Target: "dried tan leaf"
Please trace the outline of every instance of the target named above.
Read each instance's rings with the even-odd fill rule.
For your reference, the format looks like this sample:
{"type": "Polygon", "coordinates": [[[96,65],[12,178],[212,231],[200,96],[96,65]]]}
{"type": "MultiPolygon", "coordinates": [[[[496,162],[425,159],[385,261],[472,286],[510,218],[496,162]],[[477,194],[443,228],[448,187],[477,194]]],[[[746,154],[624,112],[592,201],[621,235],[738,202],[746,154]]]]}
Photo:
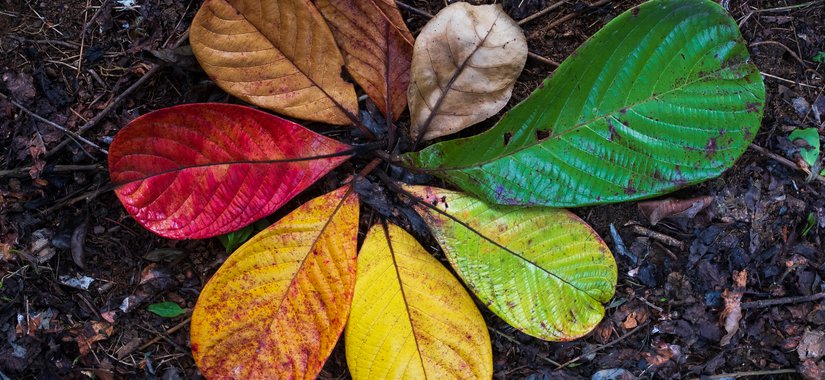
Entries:
{"type": "Polygon", "coordinates": [[[427,24],[418,36],[414,47],[412,67],[412,80],[407,95],[412,119],[411,134],[416,141],[422,133],[423,139],[428,140],[454,133],[494,115],[505,106],[511,95],[514,84],[526,61],[528,51],[525,37],[519,26],[497,4],[476,6],[461,2],[445,7],[427,24]]]}
{"type": "Polygon", "coordinates": [[[347,70],[374,102],[385,116],[397,120],[407,104],[406,92],[410,81],[410,70],[414,40],[393,0],[314,0],[315,5],[327,21],[343,53],[347,70]]]}
{"type": "Polygon", "coordinates": [[[638,205],[640,212],[649,219],[651,225],[655,225],[664,218],[673,217],[683,217],[692,218],[701,211],[710,205],[714,201],[714,196],[703,196],[687,199],[680,199],[670,198],[666,199],[641,202],[638,205]]]}
{"type": "Polygon", "coordinates": [[[724,346],[728,345],[733,337],[739,329],[739,323],[742,317],[741,301],[744,289],[747,282],[747,270],[739,272],[734,271],[733,277],[734,283],[734,290],[725,289],[722,295],[725,305],[720,318],[727,333],[720,339],[720,345],[724,346]]]}
{"type": "Polygon", "coordinates": [[[203,68],[213,81],[227,92],[248,102],[291,117],[335,124],[349,124],[356,114],[357,102],[353,86],[342,79],[343,58],[323,17],[309,0],[284,0],[274,1],[252,0],[206,0],[193,20],[190,30],[190,40],[193,52],[203,68]]]}

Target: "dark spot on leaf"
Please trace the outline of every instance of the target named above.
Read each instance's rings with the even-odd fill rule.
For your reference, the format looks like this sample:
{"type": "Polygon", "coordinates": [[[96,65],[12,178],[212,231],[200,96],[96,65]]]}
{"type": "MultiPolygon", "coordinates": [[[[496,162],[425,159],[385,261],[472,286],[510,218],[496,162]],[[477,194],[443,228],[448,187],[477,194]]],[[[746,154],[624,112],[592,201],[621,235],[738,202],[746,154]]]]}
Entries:
{"type": "Polygon", "coordinates": [[[747,141],[751,140],[752,136],[752,134],[750,130],[749,129],[745,129],[744,136],[743,136],[746,141],[747,141]]]}
{"type": "Polygon", "coordinates": [[[638,16],[639,12],[639,7],[634,7],[631,12],[634,17],[638,16]]]}
{"type": "Polygon", "coordinates": [[[507,304],[507,306],[511,309],[515,308],[517,305],[512,301],[508,301],[507,304]]]}
{"type": "Polygon", "coordinates": [[[654,179],[658,180],[662,180],[663,178],[662,173],[657,169],[655,169],[652,175],[654,179]]]}
{"type": "Polygon", "coordinates": [[[506,146],[509,144],[512,137],[512,133],[510,132],[506,132],[503,137],[504,137],[504,146],[506,146]]]}
{"type": "Polygon", "coordinates": [[[626,195],[633,195],[637,193],[637,190],[633,184],[632,178],[630,181],[629,179],[627,186],[625,186],[624,191],[626,195]]]}
{"type": "Polygon", "coordinates": [[[536,130],[536,136],[537,140],[541,141],[549,137],[550,135],[550,133],[548,131],[544,130],[536,130]]]}
{"type": "Polygon", "coordinates": [[[680,53],[680,57],[684,60],[686,60],[686,58],[684,54],[682,53],[680,53]]]}
{"type": "Polygon", "coordinates": [[[717,138],[713,138],[708,141],[708,142],[704,150],[707,157],[710,158],[714,155],[715,155],[718,150],[716,139],[717,138]]]}
{"type": "Polygon", "coordinates": [[[620,110],[619,112],[621,112],[619,113],[623,115],[627,113],[627,109],[626,107],[621,109],[620,110]]]}
{"type": "Polygon", "coordinates": [[[726,129],[723,128],[719,130],[719,135],[722,136],[727,132],[726,129]]]}
{"type": "Polygon", "coordinates": [[[758,103],[754,102],[746,102],[746,109],[748,113],[758,113],[760,108],[758,103]]]}
{"type": "Polygon", "coordinates": [[[612,120],[608,120],[609,128],[609,132],[610,134],[608,138],[610,141],[614,141],[620,137],[617,132],[614,125],[612,120]]]}

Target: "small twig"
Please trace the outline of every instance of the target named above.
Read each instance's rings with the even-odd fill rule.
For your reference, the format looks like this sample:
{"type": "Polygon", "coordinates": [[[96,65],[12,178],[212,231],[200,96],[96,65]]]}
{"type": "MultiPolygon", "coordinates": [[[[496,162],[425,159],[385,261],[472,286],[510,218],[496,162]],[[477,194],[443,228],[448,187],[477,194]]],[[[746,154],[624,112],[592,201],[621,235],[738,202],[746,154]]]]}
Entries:
{"type": "Polygon", "coordinates": [[[825,299],[825,292],[822,292],[807,296],[784,297],[779,298],[755,301],[741,303],[741,309],[760,308],[781,305],[816,301],[821,299],[825,299]]]}
{"type": "Polygon", "coordinates": [[[0,98],[6,99],[8,101],[13,105],[25,113],[32,117],[65,133],[68,135],[74,140],[82,142],[95,148],[105,154],[108,154],[108,151],[102,148],[93,142],[84,138],[78,134],[69,130],[64,127],[38,115],[4,94],[0,93],[0,98]]]}
{"type": "Polygon", "coordinates": [[[550,59],[528,51],[528,57],[549,65],[556,67],[560,66],[560,63],[550,59]]]}
{"type": "Polygon", "coordinates": [[[764,76],[770,78],[797,85],[804,87],[815,88],[813,89],[818,89],[818,87],[814,86],[808,84],[790,80],[764,72],[759,72],[764,76]]]}
{"type": "Polygon", "coordinates": [[[181,322],[177,325],[167,330],[162,334],[155,337],[144,344],[137,349],[137,351],[142,351],[161,340],[164,335],[168,335],[173,333],[182,328],[191,322],[192,317],[190,316],[185,319],[185,320],[181,322]]]}
{"type": "MultiPolygon", "coordinates": [[[[46,172],[64,172],[87,171],[103,170],[103,166],[98,164],[93,164],[89,165],[58,165],[51,167],[47,167],[46,172]]],[[[0,178],[7,177],[27,176],[30,171],[33,167],[31,166],[27,166],[14,169],[4,170],[0,170],[0,178]]]]}
{"type": "Polygon", "coordinates": [[[776,12],[782,12],[806,7],[820,3],[825,3],[825,0],[813,0],[815,1],[810,1],[806,3],[792,5],[774,8],[762,9],[758,9],[754,11],[755,13],[776,12]]]}
{"type": "Polygon", "coordinates": [[[565,1],[561,0],[545,8],[540,11],[521,20],[517,24],[521,26],[534,20],[565,4],[565,1]]]}
{"type": "MultiPolygon", "coordinates": [[[[755,144],[750,144],[749,147],[754,150],[762,154],[767,156],[772,159],[787,167],[801,171],[803,170],[795,163],[766,149],[762,147],[755,144]]],[[[813,179],[825,184],[825,178],[817,173],[812,173],[813,179]]]]}
{"type": "Polygon", "coordinates": [[[432,18],[435,16],[427,12],[412,6],[396,0],[396,4],[401,8],[406,10],[428,18],[432,18]]]}
{"type": "MultiPolygon", "coordinates": [[[[488,330],[489,330],[497,334],[503,338],[509,341],[518,345],[522,345],[522,343],[517,340],[513,337],[504,333],[504,332],[498,330],[492,327],[488,326],[488,330]]],[[[558,367],[562,365],[543,355],[539,354],[538,357],[547,362],[558,367]]]]}
{"type": "Polygon", "coordinates": [[[613,341],[595,348],[572,359],[564,363],[556,368],[556,370],[562,369],[579,360],[585,357],[593,354],[604,349],[611,347],[629,337],[648,325],[650,321],[647,321],[613,341]]]}
{"type": "Polygon", "coordinates": [[[733,373],[721,374],[706,376],[699,378],[695,378],[692,380],[707,379],[719,379],[734,378],[756,376],[761,376],[783,374],[789,374],[798,373],[798,371],[794,369],[778,369],[776,370],[750,371],[737,372],[733,373]]]}
{"type": "Polygon", "coordinates": [[[638,225],[633,225],[631,228],[634,233],[654,239],[662,243],[670,246],[676,248],[684,250],[685,248],[685,243],[679,240],[667,235],[654,231],[642,226],[638,225]]]}

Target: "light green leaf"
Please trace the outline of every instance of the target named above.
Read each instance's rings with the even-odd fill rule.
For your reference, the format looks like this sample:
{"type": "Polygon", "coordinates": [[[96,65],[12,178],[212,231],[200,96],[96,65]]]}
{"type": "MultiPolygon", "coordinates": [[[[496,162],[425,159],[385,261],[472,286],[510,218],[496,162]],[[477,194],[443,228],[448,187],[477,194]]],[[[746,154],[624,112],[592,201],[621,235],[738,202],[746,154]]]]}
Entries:
{"type": "Polygon", "coordinates": [[[806,129],[796,129],[787,137],[792,142],[798,139],[802,139],[807,143],[808,147],[801,147],[799,153],[800,155],[810,167],[814,167],[820,154],[820,138],[818,130],[815,128],[810,128],[806,129]]]}
{"type": "Polygon", "coordinates": [[[432,187],[413,186],[405,188],[412,194],[427,203],[414,206],[424,219],[456,272],[483,303],[492,311],[512,326],[528,334],[545,340],[564,341],[580,337],[592,330],[604,316],[604,304],[612,298],[617,279],[617,269],[613,256],[601,238],[585,223],[569,211],[538,207],[489,206],[478,199],[455,192],[432,187]]]}
{"type": "Polygon", "coordinates": [[[173,318],[182,315],[187,312],[176,303],[172,302],[162,302],[160,303],[151,304],[147,307],[148,311],[149,311],[159,316],[167,318],[173,318]]]}
{"type": "Polygon", "coordinates": [[[503,204],[543,205],[561,207],[625,201],[651,197],[717,176],[732,165],[752,140],[761,123],[766,91],[759,70],[751,63],[747,49],[736,24],[718,4],[707,0],[659,0],[649,2],[620,15],[573,53],[537,91],[510,111],[491,130],[476,136],[439,143],[419,152],[401,156],[407,164],[443,178],[461,188],[492,202],[503,204]]]}

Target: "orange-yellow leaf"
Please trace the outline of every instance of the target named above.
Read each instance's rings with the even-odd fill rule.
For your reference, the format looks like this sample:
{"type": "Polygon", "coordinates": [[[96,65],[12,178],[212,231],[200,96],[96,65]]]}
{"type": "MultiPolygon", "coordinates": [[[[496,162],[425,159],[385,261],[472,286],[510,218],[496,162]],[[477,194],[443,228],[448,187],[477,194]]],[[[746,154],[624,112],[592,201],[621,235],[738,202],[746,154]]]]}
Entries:
{"type": "Polygon", "coordinates": [[[334,347],[346,323],[355,282],[358,216],[358,199],[344,187],[308,202],[254,237],[232,254],[203,289],[193,313],[191,325],[191,345],[193,356],[202,373],[209,378],[273,378],[314,379],[334,347]]]}
{"type": "Polygon", "coordinates": [[[353,86],[342,79],[343,58],[325,21],[309,0],[206,0],[193,20],[190,30],[190,40],[193,52],[207,74],[225,91],[246,101],[291,117],[335,124],[348,124],[357,110],[357,100],[353,86]]]}
{"type": "Polygon", "coordinates": [[[386,231],[378,225],[370,230],[362,246],[358,260],[358,273],[350,318],[345,333],[347,363],[353,379],[488,379],[492,377],[492,356],[490,339],[483,319],[469,295],[455,277],[400,227],[390,225],[386,231]]]}
{"type": "Polygon", "coordinates": [[[392,119],[396,121],[406,106],[406,93],[409,82],[414,40],[393,0],[315,0],[316,7],[328,21],[336,40],[343,51],[347,70],[376,104],[383,114],[389,117],[387,110],[391,110],[392,119]]]}

